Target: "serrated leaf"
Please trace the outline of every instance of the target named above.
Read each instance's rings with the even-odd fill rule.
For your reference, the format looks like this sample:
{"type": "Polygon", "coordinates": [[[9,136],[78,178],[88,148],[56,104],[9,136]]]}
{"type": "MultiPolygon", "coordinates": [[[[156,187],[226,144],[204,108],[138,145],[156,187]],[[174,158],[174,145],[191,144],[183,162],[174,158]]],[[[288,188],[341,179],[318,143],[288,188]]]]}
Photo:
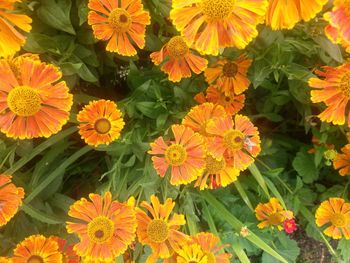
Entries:
{"type": "Polygon", "coordinates": [[[315,165],[313,155],[310,154],[305,151],[302,151],[298,152],[292,163],[293,167],[301,177],[304,183],[312,183],[316,180],[318,179],[318,171],[315,165]]]}

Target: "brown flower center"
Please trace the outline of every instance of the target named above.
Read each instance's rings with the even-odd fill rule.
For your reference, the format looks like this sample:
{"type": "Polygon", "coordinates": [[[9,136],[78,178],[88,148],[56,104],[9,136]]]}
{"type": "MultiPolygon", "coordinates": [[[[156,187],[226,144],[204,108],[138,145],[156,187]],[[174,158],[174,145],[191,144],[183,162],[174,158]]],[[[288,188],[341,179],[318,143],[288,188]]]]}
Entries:
{"type": "Polygon", "coordinates": [[[228,63],[224,64],[223,69],[223,75],[227,77],[235,77],[238,71],[238,67],[237,64],[236,64],[232,62],[226,62],[228,63]]]}
{"type": "Polygon", "coordinates": [[[223,138],[225,146],[229,149],[229,150],[234,151],[242,149],[244,141],[244,136],[242,132],[238,130],[233,129],[231,130],[230,130],[225,133],[223,138]]]}
{"type": "Polygon", "coordinates": [[[343,94],[346,98],[350,99],[350,73],[346,73],[348,74],[345,74],[341,80],[341,83],[339,87],[343,94]]]}
{"type": "Polygon", "coordinates": [[[277,212],[272,214],[271,214],[268,219],[268,222],[272,225],[278,225],[282,223],[283,223],[284,219],[284,217],[281,213],[277,212]]]}
{"type": "Polygon", "coordinates": [[[182,58],[189,52],[189,48],[183,38],[184,37],[178,36],[174,36],[176,37],[171,38],[167,44],[167,50],[169,53],[170,57],[177,58],[182,58]]]}
{"type": "Polygon", "coordinates": [[[102,244],[108,241],[112,238],[114,231],[114,222],[108,218],[104,216],[100,216],[95,218],[88,224],[88,235],[91,241],[95,243],[102,244]]]}
{"type": "Polygon", "coordinates": [[[20,116],[26,117],[35,115],[41,108],[41,99],[39,94],[32,88],[28,86],[19,86],[17,87],[16,87],[10,91],[7,97],[7,103],[10,110],[17,115],[20,116]]]}
{"type": "Polygon", "coordinates": [[[151,221],[148,226],[147,229],[148,238],[153,242],[157,243],[161,243],[168,239],[169,231],[169,229],[167,223],[162,220],[158,219],[155,219],[151,221]]]}
{"type": "Polygon", "coordinates": [[[209,174],[217,174],[219,173],[225,168],[226,164],[225,159],[223,158],[220,160],[215,159],[215,158],[210,155],[207,155],[206,158],[206,169],[209,174]]]}
{"type": "Polygon", "coordinates": [[[331,221],[331,223],[336,227],[344,227],[348,224],[346,216],[344,214],[336,213],[332,216],[331,221]]]}
{"type": "Polygon", "coordinates": [[[170,164],[174,166],[179,166],[183,164],[186,161],[187,157],[187,152],[183,146],[179,144],[173,144],[166,149],[165,154],[165,158],[169,164],[170,164]]]}
{"type": "Polygon", "coordinates": [[[31,255],[33,256],[30,256],[26,262],[27,263],[44,263],[44,261],[42,257],[35,255],[31,255]]]}
{"type": "Polygon", "coordinates": [[[201,5],[203,14],[210,20],[222,20],[229,17],[232,13],[235,6],[235,0],[202,0],[201,5]]]}
{"type": "Polygon", "coordinates": [[[123,33],[129,30],[132,20],[131,21],[131,16],[125,9],[121,8],[114,8],[116,9],[112,10],[110,14],[108,19],[110,23],[116,32],[123,33]]]}
{"type": "Polygon", "coordinates": [[[96,121],[94,124],[94,128],[97,133],[101,134],[105,134],[109,132],[111,128],[111,124],[109,120],[105,118],[101,118],[97,120],[96,121]]]}

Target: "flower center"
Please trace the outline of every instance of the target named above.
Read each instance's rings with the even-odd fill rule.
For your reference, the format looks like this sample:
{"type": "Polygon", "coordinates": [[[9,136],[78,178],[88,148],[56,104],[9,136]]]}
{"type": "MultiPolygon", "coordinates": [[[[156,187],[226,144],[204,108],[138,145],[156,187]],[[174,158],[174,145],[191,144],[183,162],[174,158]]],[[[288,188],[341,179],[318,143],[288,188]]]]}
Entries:
{"type": "Polygon", "coordinates": [[[177,58],[181,58],[185,56],[189,51],[189,48],[183,38],[184,37],[178,36],[174,36],[176,37],[171,38],[167,44],[167,49],[169,53],[170,57],[177,58]]]}
{"type": "Polygon", "coordinates": [[[7,103],[10,110],[17,115],[20,116],[26,117],[35,115],[41,108],[41,100],[40,96],[33,88],[26,86],[18,86],[11,90],[8,95],[7,99],[7,103]]]}
{"type": "Polygon", "coordinates": [[[109,120],[105,118],[101,118],[97,120],[96,121],[94,124],[94,129],[95,129],[97,133],[101,134],[105,134],[109,132],[111,128],[111,124],[109,120]]]}
{"type": "Polygon", "coordinates": [[[334,226],[339,227],[345,227],[347,224],[347,220],[345,215],[344,214],[336,213],[332,216],[331,221],[331,222],[334,226]]]}
{"type": "Polygon", "coordinates": [[[225,168],[226,164],[225,160],[223,157],[220,161],[216,159],[210,155],[207,155],[206,158],[206,169],[209,174],[217,174],[219,173],[225,168]]]}
{"type": "Polygon", "coordinates": [[[225,146],[230,150],[233,151],[242,149],[244,136],[242,132],[238,130],[230,130],[225,133],[223,138],[225,146]]]}
{"type": "Polygon", "coordinates": [[[179,166],[183,164],[186,161],[187,157],[187,153],[185,149],[182,145],[178,144],[173,144],[166,149],[165,154],[165,158],[169,164],[173,165],[174,166],[179,166]]]}
{"type": "Polygon", "coordinates": [[[349,99],[350,99],[350,73],[347,73],[347,74],[343,76],[342,81],[341,79],[340,89],[345,97],[349,99]]]}
{"type": "Polygon", "coordinates": [[[223,67],[223,75],[227,77],[235,77],[238,71],[238,67],[235,63],[231,62],[226,63],[223,67]]]}
{"type": "Polygon", "coordinates": [[[111,24],[115,31],[122,33],[123,33],[129,30],[131,23],[132,22],[130,14],[124,9],[122,8],[114,8],[116,9],[112,10],[110,14],[108,19],[110,24],[111,24]]]}
{"type": "Polygon", "coordinates": [[[230,16],[235,6],[235,0],[202,0],[201,5],[203,14],[209,18],[209,20],[222,20],[230,16]]]}
{"type": "Polygon", "coordinates": [[[269,216],[268,222],[273,225],[277,225],[281,224],[284,220],[284,218],[282,214],[278,212],[274,213],[269,216]]]}
{"type": "Polygon", "coordinates": [[[113,235],[114,231],[114,225],[113,221],[108,218],[104,216],[99,216],[92,220],[88,225],[88,235],[91,241],[95,243],[101,244],[106,242],[110,240],[113,235]]]}
{"type": "Polygon", "coordinates": [[[26,262],[27,263],[44,263],[44,261],[42,257],[35,255],[31,255],[33,256],[30,256],[26,262]]]}
{"type": "Polygon", "coordinates": [[[149,224],[147,228],[147,232],[149,239],[153,242],[157,243],[161,243],[168,239],[169,229],[166,223],[162,220],[158,219],[153,219],[149,224]]]}

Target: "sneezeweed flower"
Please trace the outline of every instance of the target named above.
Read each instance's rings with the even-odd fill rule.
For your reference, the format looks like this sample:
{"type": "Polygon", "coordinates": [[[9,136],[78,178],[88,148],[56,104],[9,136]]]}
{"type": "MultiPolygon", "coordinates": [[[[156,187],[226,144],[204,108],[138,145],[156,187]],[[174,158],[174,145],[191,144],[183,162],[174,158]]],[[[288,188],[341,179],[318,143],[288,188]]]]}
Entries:
{"type": "Polygon", "coordinates": [[[0,4],[0,57],[6,57],[14,55],[25,43],[26,39],[18,29],[28,32],[31,30],[31,25],[32,19],[26,15],[15,13],[15,6],[16,2],[20,2],[22,0],[3,0],[0,4]]]}
{"type": "Polygon", "coordinates": [[[257,207],[255,209],[255,214],[257,219],[262,222],[257,225],[260,228],[272,227],[272,228],[276,227],[279,231],[283,230],[283,225],[286,220],[289,220],[294,218],[293,212],[288,210],[284,210],[279,201],[277,198],[272,198],[266,203],[259,203],[257,207]]]}
{"type": "Polygon", "coordinates": [[[200,74],[207,67],[208,61],[205,59],[193,53],[185,42],[183,37],[179,36],[175,36],[170,39],[168,43],[163,46],[161,50],[157,52],[153,52],[150,56],[154,64],[157,65],[164,64],[160,67],[162,71],[168,74],[168,80],[175,82],[179,82],[183,78],[188,78],[192,75],[191,71],[196,74],[200,74]]]}
{"type": "Polygon", "coordinates": [[[194,243],[192,244],[189,242],[185,242],[181,244],[180,243],[180,248],[176,252],[176,262],[179,263],[187,263],[192,262],[201,263],[205,263],[209,262],[208,257],[202,249],[200,245],[194,243]]]}
{"type": "Polygon", "coordinates": [[[230,116],[223,118],[218,118],[210,120],[207,125],[207,133],[208,133],[214,136],[208,138],[207,146],[208,152],[212,154],[213,157],[219,160],[224,157],[234,168],[243,171],[254,162],[254,158],[261,152],[260,143],[260,139],[258,130],[250,121],[247,117],[240,115],[235,115],[233,120],[230,116]]]}
{"type": "Polygon", "coordinates": [[[175,138],[175,141],[164,141],[163,137],[158,138],[151,144],[151,149],[147,152],[152,155],[152,159],[154,167],[160,176],[164,177],[167,171],[170,170],[170,183],[173,185],[188,184],[197,179],[202,173],[205,167],[205,152],[204,139],[200,134],[193,132],[193,130],[183,125],[172,125],[171,129],[175,138]]]}
{"type": "Polygon", "coordinates": [[[272,30],[285,29],[292,29],[300,20],[308,21],[315,17],[322,9],[324,5],[329,1],[327,0],[289,0],[285,1],[277,0],[270,0],[268,10],[266,16],[266,24],[271,26],[272,30]],[[288,11],[286,14],[286,9],[288,11]]]}
{"type": "Polygon", "coordinates": [[[80,259],[79,258],[73,249],[73,245],[67,244],[69,243],[65,240],[61,238],[54,236],[52,236],[51,239],[55,240],[57,243],[59,247],[59,250],[62,255],[62,263],[80,263],[80,259]]]}
{"type": "Polygon", "coordinates": [[[0,227],[6,224],[17,213],[19,206],[21,206],[23,197],[24,197],[24,192],[23,188],[19,187],[17,187],[13,184],[11,180],[11,176],[0,174],[0,227]]]}
{"type": "Polygon", "coordinates": [[[337,153],[333,161],[333,163],[334,169],[339,170],[339,173],[341,176],[350,175],[350,144],[346,144],[341,150],[341,153],[337,153]]]}
{"type": "Polygon", "coordinates": [[[119,138],[121,130],[122,130],[125,124],[123,120],[121,111],[118,108],[117,104],[111,101],[107,100],[100,100],[96,101],[92,101],[87,105],[79,112],[77,116],[77,120],[82,123],[79,126],[79,133],[84,140],[88,145],[97,146],[103,144],[107,145],[119,138]]]}
{"type": "Polygon", "coordinates": [[[12,263],[13,262],[12,259],[5,257],[0,257],[0,263],[12,263]]]}
{"type": "Polygon", "coordinates": [[[216,84],[218,82],[220,83],[221,89],[225,94],[227,96],[231,96],[231,94],[241,94],[249,87],[250,83],[249,79],[247,77],[247,72],[252,62],[253,61],[243,54],[235,60],[222,59],[218,61],[212,66],[207,68],[204,73],[206,81],[210,85],[216,84]]]}
{"type": "Polygon", "coordinates": [[[67,222],[67,229],[68,233],[74,233],[78,235],[80,242],[74,246],[74,251],[85,260],[83,262],[106,263],[114,262],[116,257],[124,253],[127,249],[128,245],[132,243],[135,238],[136,226],[136,219],[134,209],[129,205],[112,200],[112,196],[110,192],[106,192],[103,197],[97,194],[90,194],[89,198],[91,202],[84,198],[77,201],[70,207],[68,215],[77,220],[76,222],[67,222]]]}
{"type": "Polygon", "coordinates": [[[316,222],[317,226],[322,227],[324,224],[329,226],[323,231],[326,235],[331,237],[334,239],[341,239],[344,235],[345,239],[350,239],[350,203],[346,203],[344,199],[340,198],[331,198],[321,203],[320,207],[316,211],[316,222]]]}
{"type": "Polygon", "coordinates": [[[48,137],[60,131],[62,127],[68,120],[72,103],[72,97],[65,82],[61,80],[62,74],[56,66],[42,62],[35,56],[26,55],[13,59],[4,59],[0,60],[0,130],[9,137],[23,139],[28,139],[40,137],[48,137]]]}
{"type": "Polygon", "coordinates": [[[123,1],[113,0],[89,0],[88,6],[90,10],[88,16],[88,24],[91,25],[95,36],[98,40],[108,41],[106,49],[107,51],[114,52],[124,56],[132,56],[138,54],[132,42],[133,43],[142,49],[145,45],[145,27],[150,24],[150,17],[148,12],[143,9],[143,5],[140,0],[127,0],[123,1]]]}
{"type": "Polygon", "coordinates": [[[313,78],[309,79],[309,86],[316,89],[311,91],[311,98],[312,102],[316,103],[323,102],[326,104],[326,109],[321,113],[318,116],[321,120],[326,122],[330,122],[336,125],[341,125],[345,124],[345,115],[346,117],[348,126],[350,126],[350,113],[347,107],[350,97],[350,61],[336,68],[327,66],[323,67],[324,71],[317,70],[316,74],[322,78],[313,78]]]}
{"type": "Polygon", "coordinates": [[[138,239],[141,244],[150,246],[152,250],[152,253],[147,260],[147,262],[156,262],[157,258],[165,259],[169,258],[173,255],[175,251],[179,250],[179,244],[189,238],[179,230],[181,226],[186,224],[184,215],[175,213],[171,214],[175,205],[171,198],[167,199],[164,204],[161,204],[159,200],[156,196],[152,195],[151,198],[151,203],[144,201],[141,203],[141,207],[145,208],[149,212],[150,216],[140,208],[136,208],[136,216],[138,225],[137,232],[138,239]]]}
{"type": "Polygon", "coordinates": [[[28,237],[18,244],[14,250],[14,255],[12,259],[13,263],[62,263],[62,255],[59,250],[59,247],[56,241],[51,238],[47,238],[41,235],[33,235],[28,237]]]}
{"type": "Polygon", "coordinates": [[[258,33],[256,26],[261,23],[266,12],[268,1],[264,0],[257,0],[253,1],[245,0],[238,1],[230,0],[195,0],[189,1],[177,0],[173,0],[170,16],[177,30],[180,31],[187,44],[203,54],[218,55],[220,48],[231,47],[235,47],[242,49],[246,47],[258,33]]]}
{"type": "Polygon", "coordinates": [[[287,234],[291,234],[295,232],[298,228],[297,227],[297,223],[296,225],[295,219],[288,219],[290,220],[285,220],[283,223],[283,227],[285,231],[287,234]]]}

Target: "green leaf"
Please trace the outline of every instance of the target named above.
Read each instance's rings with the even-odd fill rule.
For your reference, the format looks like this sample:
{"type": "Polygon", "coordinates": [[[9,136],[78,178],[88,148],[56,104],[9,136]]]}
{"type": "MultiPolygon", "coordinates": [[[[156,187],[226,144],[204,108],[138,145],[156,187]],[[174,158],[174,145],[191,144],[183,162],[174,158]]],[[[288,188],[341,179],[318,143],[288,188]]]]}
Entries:
{"type": "Polygon", "coordinates": [[[253,210],[254,212],[254,209],[251,203],[247,194],[242,186],[239,181],[235,181],[234,184],[237,190],[241,196],[243,200],[252,212],[253,210]]]}
{"type": "Polygon", "coordinates": [[[57,217],[55,216],[49,215],[40,211],[36,209],[30,205],[26,204],[22,204],[22,205],[21,209],[27,214],[33,218],[40,221],[44,223],[51,224],[62,224],[65,222],[62,220],[57,220],[57,217]]]}
{"type": "Polygon", "coordinates": [[[263,190],[263,191],[268,199],[269,197],[270,199],[270,195],[265,181],[263,176],[262,175],[259,170],[253,162],[248,168],[251,173],[258,183],[263,190]]]}
{"type": "Polygon", "coordinates": [[[334,44],[328,39],[324,36],[318,36],[313,38],[315,42],[319,44],[322,49],[331,57],[338,62],[342,63],[344,61],[339,45],[334,44]]]}
{"type": "Polygon", "coordinates": [[[318,179],[318,171],[315,165],[314,159],[313,155],[310,154],[303,150],[298,152],[292,163],[293,167],[301,177],[304,183],[312,183],[316,180],[318,179]]]}
{"type": "Polygon", "coordinates": [[[342,239],[339,243],[337,249],[338,250],[341,257],[344,262],[350,262],[350,240],[342,239]]]}

